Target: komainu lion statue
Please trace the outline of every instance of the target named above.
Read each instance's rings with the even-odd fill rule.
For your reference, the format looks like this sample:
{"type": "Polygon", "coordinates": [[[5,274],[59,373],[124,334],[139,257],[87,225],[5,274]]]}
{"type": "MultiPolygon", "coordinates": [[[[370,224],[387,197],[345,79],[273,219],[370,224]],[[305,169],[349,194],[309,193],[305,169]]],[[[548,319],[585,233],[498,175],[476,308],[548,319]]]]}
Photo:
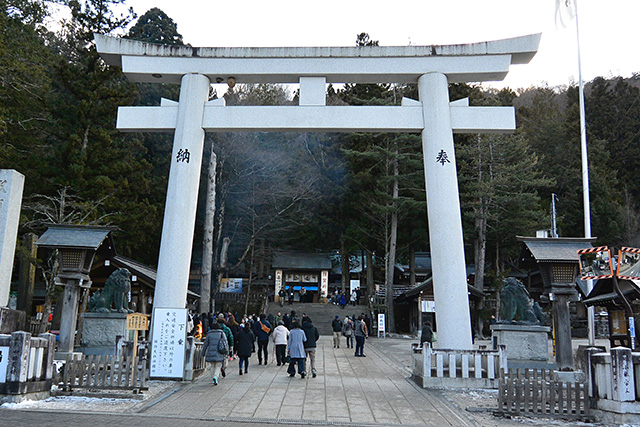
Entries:
{"type": "Polygon", "coordinates": [[[102,290],[98,290],[90,299],[89,304],[89,311],[105,313],[113,312],[124,313],[132,313],[128,306],[128,299],[131,288],[131,282],[130,280],[131,274],[127,268],[121,268],[116,270],[108,277],[102,290]]]}
{"type": "Polygon", "coordinates": [[[526,287],[517,279],[510,277],[503,281],[504,286],[500,294],[500,305],[501,323],[508,323],[539,324],[544,324],[545,317],[538,303],[534,303],[530,297],[526,287]]]}

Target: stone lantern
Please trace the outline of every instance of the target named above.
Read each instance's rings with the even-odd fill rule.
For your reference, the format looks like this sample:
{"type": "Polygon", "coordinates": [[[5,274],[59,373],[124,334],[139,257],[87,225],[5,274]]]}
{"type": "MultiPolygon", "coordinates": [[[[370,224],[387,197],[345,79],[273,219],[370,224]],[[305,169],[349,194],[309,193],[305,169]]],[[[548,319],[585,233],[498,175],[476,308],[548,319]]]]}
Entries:
{"type": "Polygon", "coordinates": [[[59,225],[50,225],[46,232],[40,237],[36,243],[39,247],[58,250],[59,270],[55,280],[60,284],[64,285],[64,290],[58,349],[55,357],[60,359],[73,352],[78,310],[79,292],[80,288],[88,288],[92,285],[89,274],[95,255],[100,252],[114,253],[111,232],[116,229],[112,227],[71,225],[61,224],[59,225]]]}
{"type": "Polygon", "coordinates": [[[569,303],[580,299],[576,286],[576,281],[579,271],[579,257],[577,251],[591,245],[595,238],[539,238],[517,236],[518,240],[524,243],[526,250],[521,257],[521,263],[530,269],[539,268],[543,284],[543,294],[547,295],[551,302],[553,314],[553,324],[555,332],[556,366],[558,370],[570,371],[574,368],[573,360],[569,303]]]}
{"type": "Polygon", "coordinates": [[[555,332],[556,350],[556,363],[559,370],[574,370],[571,337],[571,327],[569,307],[569,303],[580,299],[575,286],[578,273],[578,268],[579,264],[577,260],[575,262],[557,261],[539,262],[540,271],[543,279],[545,293],[547,293],[552,304],[553,316],[553,324],[555,332]]]}

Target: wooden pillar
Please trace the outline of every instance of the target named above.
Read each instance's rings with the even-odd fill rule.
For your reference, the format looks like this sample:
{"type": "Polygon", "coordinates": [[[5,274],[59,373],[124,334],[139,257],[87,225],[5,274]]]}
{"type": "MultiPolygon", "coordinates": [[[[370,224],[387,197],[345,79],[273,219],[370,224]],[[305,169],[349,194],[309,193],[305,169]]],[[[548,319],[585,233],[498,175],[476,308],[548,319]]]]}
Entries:
{"type": "MultiPolygon", "coordinates": [[[[28,324],[32,315],[32,304],[36,270],[36,266],[27,259],[21,257],[20,262],[19,285],[17,309],[26,312],[27,325],[28,324]]],[[[35,244],[37,237],[34,233],[28,233],[23,236],[23,245],[26,250],[34,260],[37,256],[37,248],[35,244]]]]}

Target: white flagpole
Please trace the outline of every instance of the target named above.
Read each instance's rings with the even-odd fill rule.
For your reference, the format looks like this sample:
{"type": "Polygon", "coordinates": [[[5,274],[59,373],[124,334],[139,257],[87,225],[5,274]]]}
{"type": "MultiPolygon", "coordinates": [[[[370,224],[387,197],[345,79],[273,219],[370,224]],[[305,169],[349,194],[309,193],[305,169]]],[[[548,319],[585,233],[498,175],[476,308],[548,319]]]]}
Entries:
{"type": "MultiPolygon", "coordinates": [[[[578,59],[579,98],[580,114],[581,153],[582,157],[582,179],[583,193],[584,215],[584,228],[585,238],[591,238],[590,199],[589,185],[588,162],[585,110],[584,91],[581,69],[580,43],[579,28],[579,21],[577,5],[577,0],[574,0],[574,7],[576,26],[577,49],[578,59]]],[[[595,345],[595,308],[592,306],[587,309],[588,319],[588,333],[589,345],[595,345]]],[[[588,294],[593,290],[593,280],[587,280],[587,288],[588,294]]]]}

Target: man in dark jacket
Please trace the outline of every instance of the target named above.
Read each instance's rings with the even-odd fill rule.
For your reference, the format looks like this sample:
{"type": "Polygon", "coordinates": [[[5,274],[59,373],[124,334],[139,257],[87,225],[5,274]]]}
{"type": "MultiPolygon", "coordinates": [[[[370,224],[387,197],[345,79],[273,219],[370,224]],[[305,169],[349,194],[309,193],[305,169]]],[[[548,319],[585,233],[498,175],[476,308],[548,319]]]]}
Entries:
{"type": "Polygon", "coordinates": [[[343,326],[343,322],[340,320],[338,315],[336,315],[334,320],[332,321],[333,339],[333,347],[335,348],[339,348],[340,336],[342,332],[343,326]]]}
{"type": "Polygon", "coordinates": [[[313,378],[317,377],[315,366],[316,348],[317,344],[316,343],[319,338],[319,333],[316,327],[312,323],[311,317],[305,317],[302,325],[302,329],[305,333],[306,337],[306,341],[304,343],[305,352],[310,364],[313,378]]]}
{"type": "Polygon", "coordinates": [[[268,359],[268,349],[267,349],[272,328],[271,324],[266,320],[266,316],[263,312],[260,316],[259,320],[254,323],[253,330],[257,338],[258,344],[258,355],[259,365],[263,364],[262,363],[263,356],[264,354],[264,364],[267,365],[268,359]]]}

